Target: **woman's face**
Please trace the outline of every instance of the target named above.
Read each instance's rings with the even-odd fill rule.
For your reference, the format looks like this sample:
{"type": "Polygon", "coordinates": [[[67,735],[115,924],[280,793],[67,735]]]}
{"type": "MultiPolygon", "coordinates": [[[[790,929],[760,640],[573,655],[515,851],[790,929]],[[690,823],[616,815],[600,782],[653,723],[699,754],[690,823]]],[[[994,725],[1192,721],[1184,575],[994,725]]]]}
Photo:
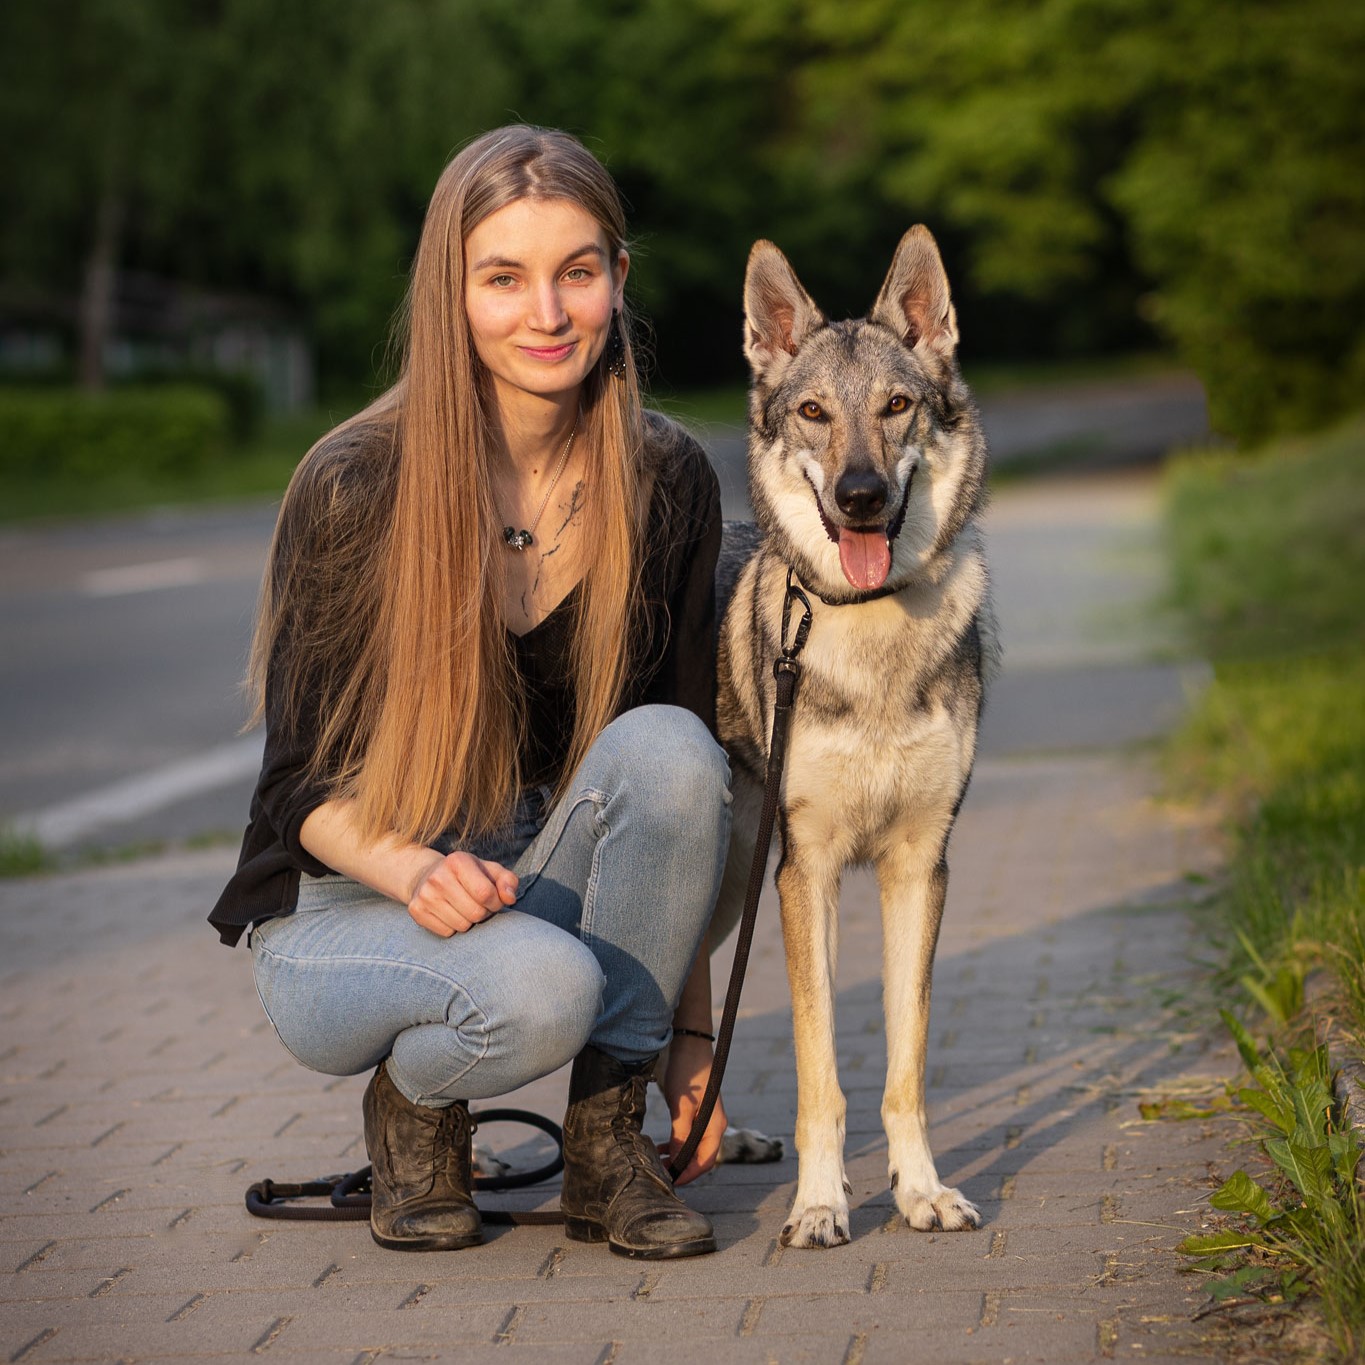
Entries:
{"type": "Polygon", "coordinates": [[[576,392],[605,347],[614,309],[620,307],[629,261],[627,252],[611,253],[603,229],[589,213],[572,201],[521,199],[493,212],[469,233],[465,241],[465,306],[476,352],[492,377],[499,405],[519,403],[527,394],[550,398],[576,392]]]}

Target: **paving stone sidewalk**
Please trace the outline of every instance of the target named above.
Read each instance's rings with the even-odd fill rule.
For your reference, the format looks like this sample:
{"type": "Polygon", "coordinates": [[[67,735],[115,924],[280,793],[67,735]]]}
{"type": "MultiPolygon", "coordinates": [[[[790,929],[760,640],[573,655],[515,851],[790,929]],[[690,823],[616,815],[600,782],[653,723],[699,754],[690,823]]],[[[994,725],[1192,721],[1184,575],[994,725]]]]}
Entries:
{"type": "MultiPolygon", "coordinates": [[[[1191,674],[1167,662],[1139,607],[1155,587],[1154,489],[1138,476],[1032,484],[999,497],[989,523],[1009,665],[993,703],[977,774],[951,849],[952,883],[936,973],[929,1067],[933,1142],[941,1175],[981,1206],[986,1223],[977,1233],[922,1235],[897,1223],[878,1112],[884,1063],[876,899],[867,876],[845,886],[838,1008],[840,1075],[848,1095],[848,1170],[853,1187],[852,1244],[823,1253],[782,1250],[777,1238],[795,1186],[794,1155],[775,1165],[721,1168],[689,1195],[715,1219],[722,1250],[710,1258],[648,1266],[565,1240],[557,1227],[493,1228],[485,1247],[448,1255],[406,1256],[379,1250],[361,1224],[267,1223],[247,1216],[241,1193],[254,1178],[301,1178],[363,1165],[359,1104],[364,1078],[335,1080],[302,1070],[277,1044],[255,1000],[245,952],[220,949],[202,919],[233,858],[219,849],[0,885],[0,1257],[0,1349],[10,1361],[200,1359],[366,1362],[382,1359],[582,1362],[961,1362],[1213,1359],[1192,1316],[1199,1296],[1170,1249],[1205,1207],[1221,1144],[1196,1126],[1142,1121],[1139,1097],[1226,1068],[1178,1008],[1201,950],[1186,912],[1190,877],[1216,859],[1208,829],[1156,801],[1148,758],[1132,745],[1171,723],[1191,674]]],[[[795,1106],[789,1003],[772,894],[765,901],[725,1096],[734,1120],[790,1139],[795,1106]]],[[[510,1100],[557,1116],[565,1093],[562,1073],[510,1100]]],[[[524,1162],[533,1144],[509,1128],[482,1135],[524,1162]]],[[[502,1205],[553,1206],[553,1187],[501,1199],[502,1205]]]]}

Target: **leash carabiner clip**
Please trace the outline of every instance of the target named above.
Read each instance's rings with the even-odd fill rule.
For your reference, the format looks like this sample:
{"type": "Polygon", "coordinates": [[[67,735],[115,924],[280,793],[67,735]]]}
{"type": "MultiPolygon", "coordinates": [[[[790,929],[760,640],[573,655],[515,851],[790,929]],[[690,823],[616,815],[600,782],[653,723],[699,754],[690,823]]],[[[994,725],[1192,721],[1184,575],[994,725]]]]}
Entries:
{"type": "Polygon", "coordinates": [[[808,597],[796,578],[794,569],[789,566],[781,620],[781,654],[775,665],[779,667],[784,663],[793,663],[804,648],[812,625],[812,608],[808,597]],[[788,645],[788,632],[792,605],[794,601],[800,601],[803,615],[797,625],[795,636],[792,643],[788,645]]]}

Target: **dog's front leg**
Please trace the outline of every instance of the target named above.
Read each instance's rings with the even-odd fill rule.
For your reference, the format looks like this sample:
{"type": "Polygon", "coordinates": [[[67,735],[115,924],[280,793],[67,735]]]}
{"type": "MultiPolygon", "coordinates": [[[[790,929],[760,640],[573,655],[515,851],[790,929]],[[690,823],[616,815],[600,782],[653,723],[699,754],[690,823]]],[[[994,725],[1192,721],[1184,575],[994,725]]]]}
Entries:
{"type": "Polygon", "coordinates": [[[925,1070],[933,960],[947,888],[946,830],[941,838],[899,843],[878,860],[884,939],[884,1010],[889,1064],[881,1114],[889,1145],[889,1173],[898,1208],[911,1226],[924,1232],[938,1227],[951,1231],[980,1227],[980,1212],[958,1191],[940,1183],[929,1144],[925,1098],[925,1070]]]}
{"type": "Polygon", "coordinates": [[[837,1081],[834,998],[837,952],[838,867],[814,867],[804,844],[796,846],[784,830],[783,857],[777,879],[793,1012],[798,1105],[795,1139],[799,1158],[798,1186],[795,1201],[781,1235],[782,1244],[802,1248],[825,1248],[849,1241],[848,1189],[843,1162],[846,1103],[837,1081]]]}

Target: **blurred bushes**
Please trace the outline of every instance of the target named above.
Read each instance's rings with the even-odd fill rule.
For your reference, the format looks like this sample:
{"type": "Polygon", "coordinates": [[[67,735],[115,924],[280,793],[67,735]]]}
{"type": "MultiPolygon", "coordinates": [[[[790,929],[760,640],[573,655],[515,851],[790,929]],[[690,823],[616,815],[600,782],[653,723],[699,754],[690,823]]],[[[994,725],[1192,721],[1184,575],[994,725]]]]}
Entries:
{"type": "Polygon", "coordinates": [[[155,479],[185,475],[204,468],[223,455],[230,433],[230,409],[223,396],[209,388],[167,384],[144,388],[124,388],[97,395],[50,387],[0,388],[0,479],[17,481],[100,481],[110,477],[155,479]]]}
{"type": "Polygon", "coordinates": [[[182,366],[157,370],[145,369],[139,372],[136,379],[136,385],[179,388],[191,387],[210,390],[218,395],[226,406],[228,421],[228,434],[233,445],[245,445],[260,435],[266,412],[266,399],[261,383],[252,375],[243,371],[219,370],[199,366],[189,367],[182,366]]]}

